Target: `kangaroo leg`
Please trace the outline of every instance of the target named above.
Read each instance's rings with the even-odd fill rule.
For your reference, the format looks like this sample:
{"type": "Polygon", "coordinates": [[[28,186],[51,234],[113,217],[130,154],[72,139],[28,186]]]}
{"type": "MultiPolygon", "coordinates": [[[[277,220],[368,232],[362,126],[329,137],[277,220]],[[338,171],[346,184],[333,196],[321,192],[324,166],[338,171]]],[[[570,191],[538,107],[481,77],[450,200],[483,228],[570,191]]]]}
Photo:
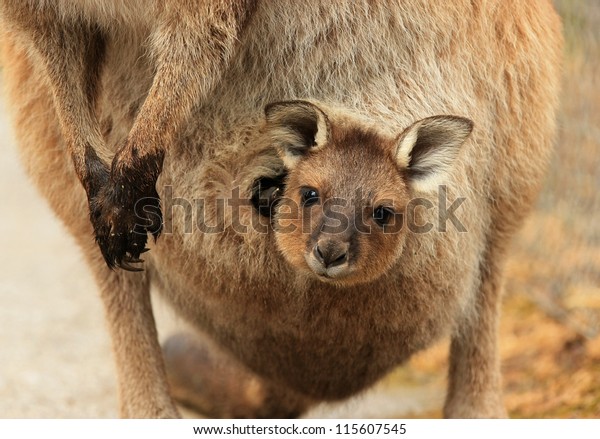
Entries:
{"type": "Polygon", "coordinates": [[[449,387],[443,414],[448,418],[503,418],[507,415],[502,399],[501,379],[497,337],[497,331],[501,293],[501,270],[498,259],[502,257],[500,249],[491,247],[482,261],[480,271],[480,284],[471,313],[463,318],[452,338],[450,352],[449,387]]]}
{"type": "Polygon", "coordinates": [[[98,242],[110,266],[121,265],[127,253],[138,257],[138,238],[130,233],[140,227],[140,218],[145,219],[141,232],[150,231],[155,237],[159,236],[162,218],[155,185],[162,168],[164,157],[180,128],[189,116],[194,105],[203,102],[222,75],[237,46],[239,36],[253,8],[254,0],[238,1],[191,2],[189,7],[182,6],[175,2],[166,2],[162,23],[151,36],[151,50],[156,60],[157,68],[153,83],[128,136],[114,158],[112,164],[109,184],[102,191],[91,215],[98,217],[103,226],[96,229],[98,242]],[[136,205],[141,199],[147,202],[136,205]]]}
{"type": "Polygon", "coordinates": [[[157,333],[150,300],[148,276],[146,272],[140,273],[131,273],[124,271],[109,271],[100,259],[96,258],[96,262],[92,264],[100,289],[112,342],[117,368],[121,417],[133,418],[170,418],[179,417],[169,392],[161,349],[158,342],[157,333]]]}
{"type": "Polygon", "coordinates": [[[309,408],[312,402],[308,398],[266,380],[253,373],[205,337],[180,333],[169,338],[163,346],[167,374],[173,396],[177,401],[211,417],[230,418],[282,418],[297,417],[309,408]]]}

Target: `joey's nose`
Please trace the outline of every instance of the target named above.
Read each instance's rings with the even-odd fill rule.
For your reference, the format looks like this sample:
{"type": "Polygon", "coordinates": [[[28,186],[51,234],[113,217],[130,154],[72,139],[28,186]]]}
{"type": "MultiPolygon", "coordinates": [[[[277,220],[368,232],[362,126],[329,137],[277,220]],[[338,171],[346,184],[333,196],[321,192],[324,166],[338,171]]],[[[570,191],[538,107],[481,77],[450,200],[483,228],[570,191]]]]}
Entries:
{"type": "Polygon", "coordinates": [[[326,268],[334,267],[343,264],[347,261],[349,244],[348,243],[334,240],[327,239],[325,240],[320,240],[314,248],[314,257],[326,268]]]}

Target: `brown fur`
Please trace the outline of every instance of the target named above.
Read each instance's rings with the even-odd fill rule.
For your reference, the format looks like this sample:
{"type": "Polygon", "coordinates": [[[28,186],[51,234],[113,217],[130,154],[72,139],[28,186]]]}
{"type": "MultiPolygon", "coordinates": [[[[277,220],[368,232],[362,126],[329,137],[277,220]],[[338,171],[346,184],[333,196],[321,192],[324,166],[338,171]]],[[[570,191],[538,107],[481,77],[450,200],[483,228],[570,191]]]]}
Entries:
{"type": "MultiPolygon", "coordinates": [[[[376,233],[360,237],[361,254],[355,277],[343,282],[322,281],[304,265],[308,239],[318,235],[282,235],[271,228],[250,203],[242,203],[237,219],[225,208],[223,233],[185,233],[180,216],[173,216],[173,233],[165,234],[149,255],[146,273],[111,272],[94,253],[89,224],[80,214],[87,204],[66,151],[73,150],[57,90],[62,85],[49,83],[46,65],[15,30],[3,30],[4,77],[14,112],[16,131],[28,170],[53,208],[80,243],[97,278],[105,305],[119,373],[121,411],[124,416],[176,416],[176,411],[170,398],[148,296],[149,284],[156,285],[181,314],[208,333],[251,370],[280,387],[316,400],[343,398],[365,388],[395,366],[446,333],[452,335],[449,386],[444,415],[451,417],[504,417],[496,338],[503,261],[509,241],[536,197],[554,135],[561,47],[560,22],[549,1],[427,2],[309,2],[282,1],[258,3],[226,67],[215,74],[215,83],[203,92],[188,96],[195,106],[178,99],[166,106],[180,115],[166,121],[170,138],[182,126],[166,158],[157,191],[164,197],[168,185],[176,197],[205,200],[203,225],[217,223],[217,199],[230,200],[236,187],[248,201],[257,178],[279,176],[285,169],[270,143],[269,122],[259,129],[263,109],[269,102],[310,98],[324,111],[332,133],[327,144],[290,167],[285,194],[296,198],[298,186],[317,185],[327,197],[345,195],[358,186],[376,190],[379,197],[389,198],[398,210],[415,195],[437,204],[437,193],[410,184],[410,172],[392,166],[402,130],[432,115],[453,114],[473,120],[475,128],[441,181],[447,186],[449,202],[465,196],[459,216],[468,233],[449,227],[447,232],[419,234],[405,230],[391,237],[376,233]],[[264,224],[266,228],[240,233],[235,222],[264,224]]],[[[106,40],[94,115],[105,132],[92,146],[116,152],[125,139],[137,139],[135,127],[152,125],[143,116],[156,88],[155,62],[140,43],[149,33],[114,24],[120,36],[106,40]]],[[[203,77],[207,69],[167,60],[163,67],[203,77]]],[[[79,115],[71,124],[74,131],[94,132],[93,124],[79,115]]],[[[437,225],[436,209],[415,211],[418,225],[429,220],[437,225]]],[[[281,218],[283,203],[275,209],[281,218]]]]}

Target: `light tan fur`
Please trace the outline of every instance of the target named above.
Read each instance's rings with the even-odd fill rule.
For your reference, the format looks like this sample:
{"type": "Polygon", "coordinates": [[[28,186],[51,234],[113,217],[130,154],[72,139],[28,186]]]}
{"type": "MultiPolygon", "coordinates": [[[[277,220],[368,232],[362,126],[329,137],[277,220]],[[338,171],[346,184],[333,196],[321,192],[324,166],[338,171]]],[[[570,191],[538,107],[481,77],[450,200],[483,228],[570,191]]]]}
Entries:
{"type": "MultiPolygon", "coordinates": [[[[147,231],[157,237],[160,233],[160,222],[145,214],[146,208],[138,209],[137,216],[146,216],[147,223],[142,226],[135,216],[136,203],[158,198],[155,188],[156,180],[162,169],[164,155],[170,148],[177,133],[195,105],[204,102],[221,78],[238,46],[239,38],[255,5],[255,0],[196,1],[192,0],[145,1],[43,0],[1,0],[0,7],[3,27],[23,44],[45,73],[63,133],[78,176],[87,193],[91,220],[97,241],[107,264],[135,271],[141,268],[132,266],[144,250],[147,231]],[[143,103],[134,109],[135,119],[126,137],[122,140],[109,168],[107,150],[96,111],[100,87],[99,79],[107,46],[122,44],[122,39],[134,40],[138,50],[147,50],[153,72],[151,87],[143,92],[143,103]],[[139,229],[134,233],[136,223],[139,229]]],[[[159,204],[153,201],[149,206],[160,216],[159,204]]]]}
{"type": "MultiPolygon", "coordinates": [[[[70,141],[58,92],[65,84],[48,82],[47,68],[16,29],[2,28],[4,79],[25,164],[42,193],[79,242],[98,281],[106,309],[119,375],[121,414],[134,417],[178,415],[170,397],[148,295],[150,284],[157,286],[181,314],[208,333],[243,364],[275,386],[314,400],[344,398],[370,385],[390,369],[446,333],[452,337],[448,393],[444,412],[447,417],[504,417],[496,337],[504,257],[511,238],[536,197],[554,137],[562,40],[560,22],[549,1],[474,1],[432,2],[425,0],[395,2],[259,1],[226,65],[212,77],[210,67],[169,59],[161,64],[171,79],[172,68],[196,78],[211,78],[211,86],[167,105],[180,115],[166,121],[168,137],[174,139],[157,186],[172,226],[148,255],[145,273],[112,272],[94,251],[89,222],[80,214],[87,202],[69,158],[70,141]],[[401,237],[387,241],[379,233],[362,237],[370,255],[381,248],[381,264],[364,265],[367,282],[324,282],[292,255],[305,255],[308,236],[277,233],[249,202],[240,203],[237,217],[224,208],[222,233],[205,233],[197,229],[216,224],[220,213],[217,200],[231,200],[236,187],[247,201],[257,178],[280,175],[285,168],[270,141],[262,110],[269,102],[308,99],[322,109],[336,133],[371,132],[363,151],[341,134],[321,151],[290,164],[285,193],[293,199],[299,186],[330,187],[331,196],[347,196],[356,187],[369,188],[401,205],[417,195],[438,205],[437,193],[406,184],[391,142],[405,129],[430,116],[447,114],[467,117],[475,127],[441,181],[447,186],[448,204],[460,196],[466,198],[459,213],[466,234],[449,225],[445,232],[415,233],[403,229],[401,237]],[[188,234],[176,201],[165,196],[169,193],[190,200],[205,200],[202,219],[195,207],[193,232],[188,234]],[[263,224],[242,233],[233,224],[263,224]]],[[[118,36],[108,40],[92,117],[104,128],[93,142],[113,153],[143,125],[148,126],[147,99],[156,93],[155,59],[140,42],[151,34],[131,30],[128,10],[115,0],[100,11],[87,5],[76,21],[94,14],[118,18],[109,26],[118,36]]],[[[437,222],[437,209],[415,211],[416,223],[437,222]]],[[[95,121],[73,120],[71,131],[94,132],[95,121]]],[[[72,2],[74,12],[87,1],[72,2]]],[[[286,217],[279,204],[277,218],[286,217]]]]}

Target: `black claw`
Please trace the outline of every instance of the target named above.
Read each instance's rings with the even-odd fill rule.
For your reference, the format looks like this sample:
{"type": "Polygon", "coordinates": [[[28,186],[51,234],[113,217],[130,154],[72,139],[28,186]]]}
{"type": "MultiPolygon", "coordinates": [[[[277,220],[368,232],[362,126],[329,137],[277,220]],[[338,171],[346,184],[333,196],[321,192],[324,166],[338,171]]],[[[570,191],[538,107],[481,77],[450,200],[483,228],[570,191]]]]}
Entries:
{"type": "Polygon", "coordinates": [[[111,260],[109,257],[102,252],[103,254],[104,259],[109,269],[114,271],[114,270],[116,267],[115,261],[111,260]]]}
{"type": "Polygon", "coordinates": [[[122,261],[118,266],[123,269],[130,272],[139,272],[144,271],[143,268],[135,267],[132,266],[127,263],[128,262],[122,261]]]}

